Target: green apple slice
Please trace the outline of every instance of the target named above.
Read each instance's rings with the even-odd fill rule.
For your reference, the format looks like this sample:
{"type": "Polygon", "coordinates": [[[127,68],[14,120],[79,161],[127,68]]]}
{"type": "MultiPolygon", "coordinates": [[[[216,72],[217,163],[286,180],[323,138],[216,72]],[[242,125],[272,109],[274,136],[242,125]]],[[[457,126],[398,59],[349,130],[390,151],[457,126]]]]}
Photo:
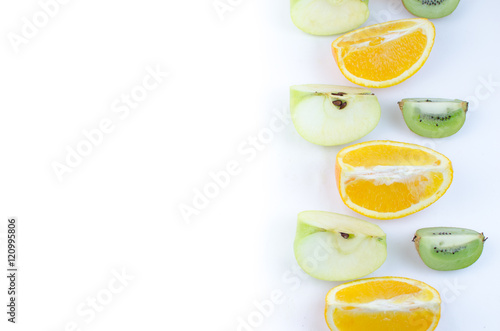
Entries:
{"type": "Polygon", "coordinates": [[[368,275],[380,267],[384,262],[387,256],[386,235],[380,227],[369,222],[352,217],[324,211],[304,211],[299,214],[294,247],[295,256],[300,267],[308,274],[318,279],[332,281],[342,281],[355,279],[368,275]]]}
{"type": "Polygon", "coordinates": [[[363,137],[373,130],[380,120],[381,110],[377,97],[370,91],[362,88],[330,85],[298,85],[290,87],[290,107],[292,119],[296,129],[301,136],[308,141],[319,145],[328,146],[347,144],[363,137]]]}
{"type": "Polygon", "coordinates": [[[369,18],[368,0],[291,0],[291,17],[294,24],[300,29],[307,33],[315,35],[332,35],[344,33],[354,29],[362,25],[369,18]]]}

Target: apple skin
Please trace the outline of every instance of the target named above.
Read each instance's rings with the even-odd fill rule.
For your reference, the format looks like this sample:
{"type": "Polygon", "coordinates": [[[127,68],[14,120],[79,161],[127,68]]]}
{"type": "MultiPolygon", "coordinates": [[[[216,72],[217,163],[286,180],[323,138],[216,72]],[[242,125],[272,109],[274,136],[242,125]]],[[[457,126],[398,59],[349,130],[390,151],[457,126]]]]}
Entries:
{"type": "Polygon", "coordinates": [[[334,35],[344,33],[355,29],[362,25],[368,19],[369,15],[368,0],[290,0],[290,10],[293,23],[301,30],[310,34],[323,36],[334,35]]]}
{"type": "Polygon", "coordinates": [[[297,229],[294,244],[295,256],[300,267],[311,276],[322,280],[333,281],[346,281],[366,276],[376,270],[385,262],[387,255],[386,235],[381,228],[372,223],[348,216],[322,211],[305,211],[298,215],[297,229]]]}

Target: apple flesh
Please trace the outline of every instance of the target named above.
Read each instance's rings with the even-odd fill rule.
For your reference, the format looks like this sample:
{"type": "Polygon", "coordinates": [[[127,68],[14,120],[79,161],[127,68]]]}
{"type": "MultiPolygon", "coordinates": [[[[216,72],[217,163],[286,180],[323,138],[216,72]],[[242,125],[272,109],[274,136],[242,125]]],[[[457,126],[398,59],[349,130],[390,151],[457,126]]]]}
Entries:
{"type": "Polygon", "coordinates": [[[369,18],[368,0],[291,0],[291,17],[293,22],[298,28],[307,33],[315,35],[332,35],[344,33],[352,30],[362,25],[369,18]]]}
{"type": "Polygon", "coordinates": [[[384,262],[387,256],[386,235],[380,227],[369,222],[352,217],[324,211],[304,211],[299,214],[294,249],[296,259],[300,267],[308,274],[318,279],[332,281],[342,281],[355,279],[368,275],[380,267],[384,262]]]}
{"type": "Polygon", "coordinates": [[[371,91],[362,88],[331,85],[312,85],[298,85],[290,87],[290,105],[291,115],[295,128],[302,137],[308,141],[322,146],[332,146],[346,144],[361,138],[371,132],[378,124],[381,114],[381,109],[377,98],[371,91]]]}

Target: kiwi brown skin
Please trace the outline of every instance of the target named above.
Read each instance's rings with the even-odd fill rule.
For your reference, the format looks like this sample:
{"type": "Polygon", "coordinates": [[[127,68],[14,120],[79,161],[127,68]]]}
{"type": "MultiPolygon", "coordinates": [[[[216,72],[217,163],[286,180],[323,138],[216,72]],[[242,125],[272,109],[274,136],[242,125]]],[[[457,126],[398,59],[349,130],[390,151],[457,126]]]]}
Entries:
{"type": "Polygon", "coordinates": [[[424,98],[408,98],[402,100],[398,103],[403,115],[405,122],[410,130],[421,136],[432,138],[442,138],[450,136],[456,133],[461,129],[465,122],[468,103],[465,101],[454,99],[424,98]]]}
{"type": "Polygon", "coordinates": [[[429,267],[435,270],[445,271],[462,269],[468,267],[477,261],[480,256],[481,256],[486,239],[483,234],[469,229],[446,227],[438,227],[434,228],[426,228],[418,230],[413,239],[416,248],[423,262],[429,267]]]}
{"type": "Polygon", "coordinates": [[[407,10],[414,15],[420,17],[432,19],[441,18],[450,15],[457,7],[460,1],[461,0],[403,0],[402,2],[407,10]]]}

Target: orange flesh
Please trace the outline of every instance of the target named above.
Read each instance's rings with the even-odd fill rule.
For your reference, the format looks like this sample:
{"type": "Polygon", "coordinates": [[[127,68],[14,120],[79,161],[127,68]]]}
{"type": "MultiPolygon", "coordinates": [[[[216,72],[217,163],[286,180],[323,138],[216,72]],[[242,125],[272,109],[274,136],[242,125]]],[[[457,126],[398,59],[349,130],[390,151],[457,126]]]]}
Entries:
{"type": "Polygon", "coordinates": [[[352,150],[345,154],[342,159],[343,163],[355,167],[391,166],[398,165],[404,166],[409,165],[439,165],[441,161],[433,155],[425,151],[413,148],[407,148],[399,146],[383,145],[370,145],[368,146],[352,150]]]}
{"type": "Polygon", "coordinates": [[[348,311],[340,309],[336,309],[333,313],[336,327],[340,330],[358,331],[411,331],[428,330],[433,323],[435,312],[419,308],[408,312],[402,312],[394,311],[371,313],[352,311],[348,311]]]}
{"type": "Polygon", "coordinates": [[[348,303],[365,303],[380,299],[390,299],[403,294],[414,294],[420,292],[422,288],[400,281],[395,281],[383,280],[381,281],[375,281],[359,284],[341,289],[337,292],[335,297],[337,301],[348,303]]]}
{"type": "MultiPolygon", "coordinates": [[[[356,48],[355,44],[350,47],[342,50],[342,56],[344,65],[347,71],[357,77],[364,79],[375,81],[383,81],[392,79],[398,77],[414,65],[423,54],[427,44],[427,36],[419,30],[417,30],[390,41],[385,41],[387,36],[371,38],[367,40],[357,40],[356,44],[360,44],[364,42],[369,42],[368,46],[356,48]]],[[[341,42],[339,46],[347,46],[353,42],[341,42]]]]}
{"type": "Polygon", "coordinates": [[[362,28],[346,34],[336,39],[332,44],[332,50],[335,60],[344,76],[352,82],[359,85],[378,88],[392,86],[402,82],[417,72],[425,63],[433,47],[435,36],[435,27],[428,19],[416,18],[382,23],[362,28]]]}
{"type": "Polygon", "coordinates": [[[439,198],[446,190],[451,182],[452,174],[451,163],[443,156],[436,152],[421,147],[417,145],[381,141],[373,143],[362,143],[356,148],[350,147],[348,151],[340,152],[338,156],[335,169],[337,184],[343,200],[347,205],[356,211],[367,216],[384,219],[401,217],[412,213],[424,208],[439,198]]]}
{"type": "Polygon", "coordinates": [[[404,182],[398,182],[388,185],[384,184],[378,185],[372,181],[366,180],[354,180],[351,182],[346,182],[346,193],[352,202],[359,206],[363,207],[370,210],[375,210],[379,212],[394,212],[406,209],[419,202],[433,195],[443,182],[443,174],[436,172],[431,172],[432,179],[430,180],[424,176],[418,176],[411,178],[404,182]],[[367,199],[367,196],[373,198],[367,199]]]}
{"type": "Polygon", "coordinates": [[[409,283],[395,279],[387,279],[383,279],[363,282],[342,288],[335,293],[335,302],[336,308],[331,312],[336,329],[343,331],[420,331],[434,330],[440,317],[440,311],[436,309],[436,295],[439,303],[439,295],[427,288],[425,284],[420,284],[416,281],[409,283]],[[379,301],[381,305],[376,310],[362,305],[379,301]],[[405,307],[405,303],[413,303],[416,299],[423,303],[419,306],[405,307]],[[393,308],[384,309],[383,300],[391,300],[393,308]],[[430,305],[425,307],[425,302],[434,302],[430,305]],[[401,309],[395,308],[399,303],[401,309]]]}
{"type": "MultiPolygon", "coordinates": [[[[372,37],[375,37],[386,34],[390,32],[399,31],[403,31],[411,28],[415,26],[415,21],[407,20],[400,21],[394,21],[389,25],[377,25],[379,26],[373,25],[370,29],[366,29],[350,33],[346,39],[342,40],[343,43],[344,41],[354,43],[353,41],[360,40],[372,37]]],[[[339,45],[343,45],[340,42],[339,45]]]]}

